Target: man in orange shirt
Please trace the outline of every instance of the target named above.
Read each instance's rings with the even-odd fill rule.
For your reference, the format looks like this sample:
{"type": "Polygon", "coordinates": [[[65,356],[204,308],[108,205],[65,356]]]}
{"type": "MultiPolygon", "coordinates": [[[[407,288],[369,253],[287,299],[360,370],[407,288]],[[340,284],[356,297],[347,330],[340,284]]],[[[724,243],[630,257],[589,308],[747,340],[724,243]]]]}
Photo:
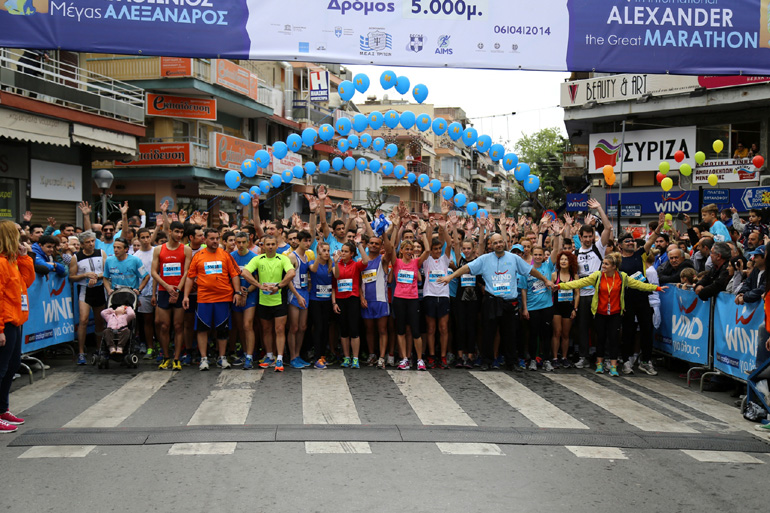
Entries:
{"type": "Polygon", "coordinates": [[[204,371],[209,369],[207,350],[209,332],[213,332],[217,340],[219,355],[217,364],[222,369],[231,367],[225,355],[230,327],[230,305],[234,303],[239,306],[245,305],[245,293],[241,290],[240,275],[240,268],[226,251],[219,247],[219,232],[212,228],[207,228],[204,233],[206,247],[193,256],[188,273],[188,278],[185,282],[183,306],[186,310],[190,308],[190,295],[194,281],[198,284],[198,306],[195,321],[195,327],[201,359],[199,370],[204,371]]]}

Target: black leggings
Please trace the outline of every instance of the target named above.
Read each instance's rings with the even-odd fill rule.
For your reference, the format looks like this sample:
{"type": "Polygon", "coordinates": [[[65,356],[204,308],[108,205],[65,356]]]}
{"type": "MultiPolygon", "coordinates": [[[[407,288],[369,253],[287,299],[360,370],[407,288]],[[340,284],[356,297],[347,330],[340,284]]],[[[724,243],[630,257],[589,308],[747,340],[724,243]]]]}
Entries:
{"type": "Polygon", "coordinates": [[[338,318],[340,338],[359,338],[359,325],[361,317],[360,306],[360,299],[356,296],[349,296],[351,297],[336,300],[340,310],[339,319],[338,318]]]}
{"type": "Polygon", "coordinates": [[[596,335],[597,357],[603,357],[610,360],[617,360],[620,343],[620,334],[621,318],[620,314],[605,315],[597,314],[594,318],[594,324],[596,335]]]}
{"type": "Polygon", "coordinates": [[[529,355],[531,359],[543,354],[549,355],[550,353],[552,334],[553,308],[549,307],[529,312],[530,319],[529,328],[529,355]],[[538,352],[538,337],[540,341],[540,352],[538,352]]]}
{"type": "Polygon", "coordinates": [[[329,332],[329,328],[332,315],[332,306],[331,301],[316,301],[310,300],[308,316],[309,315],[312,327],[312,335],[315,354],[315,358],[319,358],[325,354],[326,347],[328,343],[329,332]]]}
{"type": "Polygon", "coordinates": [[[463,301],[457,298],[453,298],[452,306],[455,323],[455,330],[454,337],[456,350],[463,351],[464,355],[471,354],[476,354],[476,327],[479,308],[479,300],[467,301],[463,301]]]}
{"type": "Polygon", "coordinates": [[[406,334],[406,329],[407,325],[411,327],[411,333],[414,338],[421,338],[420,321],[420,304],[419,299],[407,299],[394,297],[392,305],[395,318],[396,334],[402,336],[406,334]]]}

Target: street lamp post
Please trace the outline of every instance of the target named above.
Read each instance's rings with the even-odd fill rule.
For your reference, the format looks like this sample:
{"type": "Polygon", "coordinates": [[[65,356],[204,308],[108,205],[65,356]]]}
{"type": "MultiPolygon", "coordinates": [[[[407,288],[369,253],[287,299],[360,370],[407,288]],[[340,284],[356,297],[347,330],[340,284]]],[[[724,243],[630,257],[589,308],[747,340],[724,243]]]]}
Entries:
{"type": "Polygon", "coordinates": [[[102,192],[101,196],[102,202],[101,222],[104,223],[107,219],[107,190],[111,187],[114,177],[110,171],[106,169],[100,169],[94,173],[93,177],[97,186],[102,192]]]}

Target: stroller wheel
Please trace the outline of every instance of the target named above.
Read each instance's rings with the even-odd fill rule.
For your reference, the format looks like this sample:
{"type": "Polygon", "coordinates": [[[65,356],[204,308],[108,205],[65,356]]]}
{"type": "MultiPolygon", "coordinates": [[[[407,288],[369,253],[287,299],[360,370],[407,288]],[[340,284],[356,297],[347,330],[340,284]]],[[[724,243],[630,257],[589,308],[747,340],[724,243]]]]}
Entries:
{"type": "Polygon", "coordinates": [[[93,365],[97,365],[99,362],[100,364],[100,356],[97,354],[95,354],[91,356],[91,364],[93,365]]]}
{"type": "Polygon", "coordinates": [[[139,360],[138,355],[134,354],[131,354],[129,358],[130,360],[131,365],[135,368],[137,368],[137,365],[139,360]]]}

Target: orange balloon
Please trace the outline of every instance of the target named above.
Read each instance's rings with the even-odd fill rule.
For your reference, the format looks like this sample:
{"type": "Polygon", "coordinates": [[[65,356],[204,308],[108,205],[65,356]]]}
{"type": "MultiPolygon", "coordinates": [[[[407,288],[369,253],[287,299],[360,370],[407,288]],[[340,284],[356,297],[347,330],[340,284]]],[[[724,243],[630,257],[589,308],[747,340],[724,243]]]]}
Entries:
{"type": "Polygon", "coordinates": [[[613,173],[609,176],[605,175],[605,181],[608,186],[613,186],[616,180],[616,176],[613,171],[613,173]]]}

